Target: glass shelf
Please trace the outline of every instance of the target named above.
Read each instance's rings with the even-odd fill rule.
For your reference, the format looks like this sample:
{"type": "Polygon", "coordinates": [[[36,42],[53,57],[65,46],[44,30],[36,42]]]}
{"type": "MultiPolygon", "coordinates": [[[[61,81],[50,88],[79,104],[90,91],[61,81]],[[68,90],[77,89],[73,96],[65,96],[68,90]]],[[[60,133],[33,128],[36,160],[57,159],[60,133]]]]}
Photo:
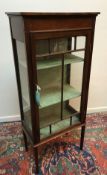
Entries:
{"type": "MultiPolygon", "coordinates": [[[[61,60],[58,58],[50,58],[52,59],[48,58],[47,59],[39,60],[37,62],[37,68],[38,70],[43,69],[45,69],[53,67],[61,66],[61,60]]],[[[64,65],[71,64],[72,63],[84,61],[84,59],[78,56],[73,55],[69,54],[66,54],[64,57],[64,65]]]]}
{"type": "MultiPolygon", "coordinates": [[[[59,103],[61,100],[61,87],[50,87],[52,88],[47,88],[43,90],[41,90],[40,106],[39,108],[41,109],[42,108],[47,107],[54,104],[59,103]]],[[[67,84],[65,85],[64,86],[64,94],[63,101],[64,101],[74,98],[78,97],[82,94],[80,92],[75,89],[71,86],[67,84]]]]}

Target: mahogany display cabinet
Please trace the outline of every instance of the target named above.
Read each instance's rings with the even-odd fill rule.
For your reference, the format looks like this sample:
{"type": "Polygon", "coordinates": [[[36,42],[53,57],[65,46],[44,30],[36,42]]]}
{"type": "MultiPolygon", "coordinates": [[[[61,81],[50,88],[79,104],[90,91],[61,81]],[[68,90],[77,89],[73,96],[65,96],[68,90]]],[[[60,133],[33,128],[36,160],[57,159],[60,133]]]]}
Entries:
{"type": "Polygon", "coordinates": [[[28,149],[27,140],[31,140],[30,141],[33,147],[35,157],[36,169],[36,173],[38,173],[38,147],[63,135],[67,133],[72,131],[73,128],[81,127],[80,149],[82,149],[83,145],[86,121],[86,115],[88,95],[89,84],[91,65],[95,24],[96,17],[99,13],[95,12],[91,13],[30,13],[24,12],[22,13],[8,13],[10,25],[12,42],[13,47],[14,59],[16,74],[19,98],[20,106],[21,117],[26,150],[28,149]]]}

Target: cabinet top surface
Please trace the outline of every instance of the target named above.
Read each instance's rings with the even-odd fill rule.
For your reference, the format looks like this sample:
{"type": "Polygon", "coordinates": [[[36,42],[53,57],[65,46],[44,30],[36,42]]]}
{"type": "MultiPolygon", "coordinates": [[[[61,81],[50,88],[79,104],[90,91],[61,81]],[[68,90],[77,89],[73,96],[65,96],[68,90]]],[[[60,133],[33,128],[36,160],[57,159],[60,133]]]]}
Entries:
{"type": "Polygon", "coordinates": [[[71,13],[67,12],[61,13],[57,12],[57,13],[50,12],[52,13],[48,12],[44,13],[46,12],[7,12],[5,13],[9,16],[27,16],[25,17],[29,16],[33,16],[31,17],[36,16],[93,16],[94,15],[95,16],[99,14],[101,13],[99,12],[77,12],[73,13],[75,12],[71,13]]]}

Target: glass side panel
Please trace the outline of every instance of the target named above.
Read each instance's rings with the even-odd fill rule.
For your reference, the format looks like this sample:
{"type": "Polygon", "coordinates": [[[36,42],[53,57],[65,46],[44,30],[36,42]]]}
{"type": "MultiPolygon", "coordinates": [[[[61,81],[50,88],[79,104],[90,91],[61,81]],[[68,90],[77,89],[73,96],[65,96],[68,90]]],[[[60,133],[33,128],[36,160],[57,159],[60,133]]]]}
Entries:
{"type": "Polygon", "coordinates": [[[25,50],[25,45],[24,43],[17,40],[16,41],[17,50],[18,58],[19,69],[20,79],[21,86],[22,98],[23,107],[24,117],[24,123],[28,131],[29,129],[30,133],[32,131],[31,118],[31,108],[30,104],[29,91],[28,74],[27,69],[26,57],[25,50]]]}

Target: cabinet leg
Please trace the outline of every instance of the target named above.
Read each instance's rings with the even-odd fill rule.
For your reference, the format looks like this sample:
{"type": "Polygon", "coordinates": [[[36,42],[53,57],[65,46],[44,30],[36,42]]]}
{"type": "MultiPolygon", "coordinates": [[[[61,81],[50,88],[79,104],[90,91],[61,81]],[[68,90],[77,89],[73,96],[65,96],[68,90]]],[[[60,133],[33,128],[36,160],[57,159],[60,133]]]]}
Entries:
{"type": "Polygon", "coordinates": [[[25,146],[25,150],[28,151],[27,138],[25,133],[24,132],[23,130],[23,134],[25,146]]]}
{"type": "Polygon", "coordinates": [[[81,131],[80,146],[81,151],[83,148],[84,139],[85,133],[85,126],[82,126],[81,131]]]}
{"type": "Polygon", "coordinates": [[[36,167],[36,175],[40,174],[39,173],[39,168],[38,164],[39,166],[38,155],[38,148],[34,148],[34,155],[36,167]]]}

